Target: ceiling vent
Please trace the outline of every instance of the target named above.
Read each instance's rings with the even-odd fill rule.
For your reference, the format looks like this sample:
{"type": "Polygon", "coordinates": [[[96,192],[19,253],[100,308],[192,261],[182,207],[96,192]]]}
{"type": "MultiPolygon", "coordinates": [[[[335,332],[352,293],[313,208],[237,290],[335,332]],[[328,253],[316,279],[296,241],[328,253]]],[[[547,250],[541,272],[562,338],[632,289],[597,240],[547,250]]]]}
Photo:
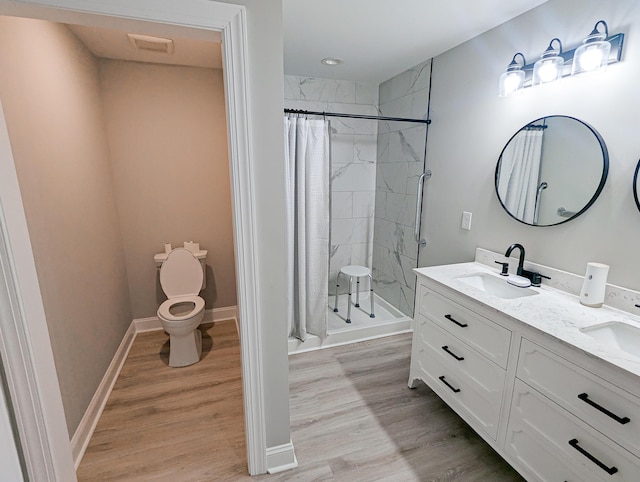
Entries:
{"type": "Polygon", "coordinates": [[[172,39],[163,38],[136,34],[127,33],[128,41],[137,49],[170,54],[174,52],[174,43],[172,39]]]}

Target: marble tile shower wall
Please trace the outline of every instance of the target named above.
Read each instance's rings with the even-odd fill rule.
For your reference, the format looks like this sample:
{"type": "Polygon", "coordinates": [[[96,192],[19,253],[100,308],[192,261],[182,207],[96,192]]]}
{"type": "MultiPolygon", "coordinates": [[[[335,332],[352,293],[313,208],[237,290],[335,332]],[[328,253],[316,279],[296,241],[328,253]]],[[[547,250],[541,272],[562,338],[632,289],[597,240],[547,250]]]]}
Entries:
{"type": "MultiPolygon", "coordinates": [[[[373,254],[374,218],[378,125],[378,121],[344,118],[330,118],[332,131],[331,206],[331,241],[329,275],[329,293],[334,294],[336,276],[342,266],[353,264],[371,267],[373,254]]],[[[295,76],[285,76],[284,104],[286,108],[355,114],[378,115],[378,85],[374,83],[324,79],[295,76]]]]}
{"type": "MultiPolygon", "coordinates": [[[[417,182],[424,168],[424,149],[426,126],[396,122],[379,122],[376,173],[375,224],[373,246],[374,288],[380,296],[407,315],[412,316],[415,292],[415,275],[412,270],[417,266],[418,247],[413,234],[414,230],[417,182]]],[[[392,78],[379,86],[380,115],[399,117],[425,119],[427,114],[431,61],[427,61],[392,78]]]]}

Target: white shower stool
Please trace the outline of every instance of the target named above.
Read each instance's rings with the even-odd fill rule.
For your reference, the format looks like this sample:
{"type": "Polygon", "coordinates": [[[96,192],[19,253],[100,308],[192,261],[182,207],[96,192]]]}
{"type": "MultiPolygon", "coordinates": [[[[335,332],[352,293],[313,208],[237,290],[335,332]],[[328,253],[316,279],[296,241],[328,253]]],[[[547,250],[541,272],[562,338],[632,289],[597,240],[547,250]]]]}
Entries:
{"type": "Polygon", "coordinates": [[[337,313],[338,311],[338,303],[340,280],[341,275],[347,276],[349,280],[348,303],[346,323],[351,323],[351,312],[352,290],[353,278],[356,278],[356,300],[355,307],[360,307],[359,300],[359,290],[360,278],[365,276],[369,277],[370,283],[370,295],[371,307],[370,318],[375,318],[374,309],[373,286],[371,270],[367,267],[355,265],[349,265],[341,268],[341,269],[337,276],[336,284],[335,305],[333,311],[337,313]]]}

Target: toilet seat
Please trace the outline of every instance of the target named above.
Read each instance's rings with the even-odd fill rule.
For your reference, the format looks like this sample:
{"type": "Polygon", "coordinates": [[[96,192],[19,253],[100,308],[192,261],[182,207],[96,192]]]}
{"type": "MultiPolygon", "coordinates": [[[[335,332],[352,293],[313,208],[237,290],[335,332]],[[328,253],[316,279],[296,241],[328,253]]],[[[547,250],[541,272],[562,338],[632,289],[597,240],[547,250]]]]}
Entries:
{"type": "Polygon", "coordinates": [[[163,302],[158,309],[157,313],[160,318],[166,321],[171,322],[183,321],[193,317],[196,314],[204,309],[205,302],[204,299],[198,296],[179,296],[177,297],[170,298],[163,302]],[[191,311],[181,315],[175,315],[170,312],[171,307],[181,303],[193,303],[194,305],[191,311]]]}

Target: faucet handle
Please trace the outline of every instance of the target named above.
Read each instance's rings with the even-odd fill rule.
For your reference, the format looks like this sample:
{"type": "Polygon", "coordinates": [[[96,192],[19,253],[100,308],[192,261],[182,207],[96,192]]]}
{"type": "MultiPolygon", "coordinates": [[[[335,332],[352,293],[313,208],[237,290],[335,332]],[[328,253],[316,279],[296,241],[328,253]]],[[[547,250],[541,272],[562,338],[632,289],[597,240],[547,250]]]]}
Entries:
{"type": "Polygon", "coordinates": [[[542,273],[533,272],[532,274],[531,281],[533,286],[540,286],[541,284],[541,278],[550,279],[552,279],[550,277],[540,274],[542,273]]]}
{"type": "Polygon", "coordinates": [[[502,267],[502,269],[500,275],[503,276],[508,276],[508,272],[509,264],[506,262],[501,262],[496,260],[495,262],[496,264],[500,264],[502,267]]]}

